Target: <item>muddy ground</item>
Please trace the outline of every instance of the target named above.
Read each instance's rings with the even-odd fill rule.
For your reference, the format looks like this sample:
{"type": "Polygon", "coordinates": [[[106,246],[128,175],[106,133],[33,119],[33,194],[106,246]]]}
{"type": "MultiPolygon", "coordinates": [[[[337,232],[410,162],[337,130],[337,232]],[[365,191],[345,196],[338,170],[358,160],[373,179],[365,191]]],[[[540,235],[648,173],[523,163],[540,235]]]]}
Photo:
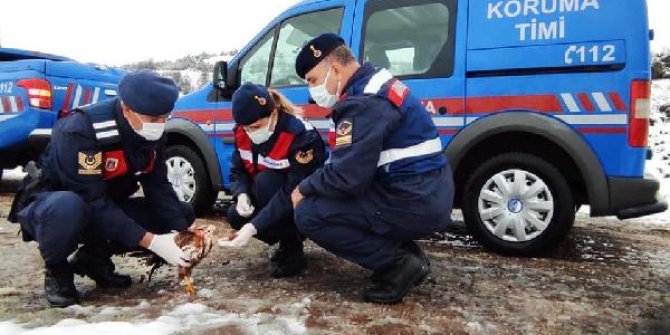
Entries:
{"type": "MultiPolygon", "coordinates": [[[[137,283],[127,290],[98,290],[89,279],[77,278],[76,284],[85,297],[82,306],[63,310],[47,308],[43,294],[43,267],[35,243],[23,243],[17,233],[17,227],[5,221],[15,183],[3,181],[0,192],[0,321],[8,320],[31,327],[52,325],[65,318],[76,318],[89,322],[154,320],[175,307],[189,302],[206,305],[208,312],[231,313],[241,318],[253,316],[257,331],[276,334],[299,332],[313,334],[670,334],[670,225],[657,224],[654,218],[622,222],[612,219],[592,219],[581,214],[567,241],[550,257],[524,259],[503,257],[485,251],[467,235],[461,223],[449,231],[421,243],[427,251],[432,263],[432,273],[424,284],[414,289],[401,305],[380,306],[364,303],[361,298],[362,289],[367,285],[368,272],[350,263],[338,259],[311,243],[307,247],[308,271],[299,278],[279,280],[269,277],[268,248],[256,242],[248,249],[238,252],[217,249],[194,272],[194,278],[201,294],[191,299],[177,283],[174,271],[168,268],[160,269],[151,282],[137,283]],[[300,327],[291,326],[290,320],[298,320],[300,327]]],[[[232,322],[222,326],[185,329],[185,334],[243,334],[249,332],[245,324],[232,322]]],[[[136,282],[149,270],[136,259],[119,257],[115,259],[119,272],[131,274],[136,282]]],[[[220,210],[198,221],[216,224],[224,231],[228,229],[220,210]]],[[[456,222],[462,220],[455,212],[456,222]]]]}

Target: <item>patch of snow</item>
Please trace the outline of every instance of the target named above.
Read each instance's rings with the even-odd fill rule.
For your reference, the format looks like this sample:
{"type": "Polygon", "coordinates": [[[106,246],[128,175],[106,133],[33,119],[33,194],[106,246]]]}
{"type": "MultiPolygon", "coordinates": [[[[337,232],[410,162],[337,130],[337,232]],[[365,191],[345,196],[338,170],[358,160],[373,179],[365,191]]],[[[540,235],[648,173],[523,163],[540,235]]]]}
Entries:
{"type": "MultiPolygon", "coordinates": [[[[238,327],[245,333],[256,334],[305,334],[307,330],[304,323],[305,317],[291,314],[279,316],[261,313],[251,314],[239,313],[229,313],[213,310],[207,306],[199,303],[186,303],[175,307],[154,320],[139,319],[130,321],[120,322],[116,321],[90,322],[71,318],[65,319],[51,326],[32,328],[26,324],[16,324],[11,321],[0,322],[0,335],[61,335],[65,332],[69,335],[92,334],[115,335],[142,335],[147,334],[166,335],[190,331],[203,331],[231,325],[238,327]]],[[[92,315],[95,307],[70,306],[66,310],[76,314],[92,315]]],[[[102,307],[98,315],[109,316],[120,312],[118,307],[102,307]]],[[[291,306],[302,310],[310,305],[311,299],[305,298],[291,306]]],[[[145,308],[151,306],[148,302],[143,301],[136,307],[125,307],[122,309],[145,308]]]]}
{"type": "Polygon", "coordinates": [[[203,288],[205,289],[199,289],[197,292],[197,296],[200,298],[210,299],[216,295],[215,291],[211,289],[203,288]]]}

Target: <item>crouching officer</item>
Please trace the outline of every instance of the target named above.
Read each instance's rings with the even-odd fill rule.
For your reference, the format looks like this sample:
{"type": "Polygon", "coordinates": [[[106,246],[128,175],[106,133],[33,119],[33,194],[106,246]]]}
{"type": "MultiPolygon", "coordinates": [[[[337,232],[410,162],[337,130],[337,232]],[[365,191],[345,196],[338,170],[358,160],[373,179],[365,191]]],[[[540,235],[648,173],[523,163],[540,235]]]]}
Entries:
{"type": "Polygon", "coordinates": [[[232,100],[233,115],[237,125],[234,130],[236,148],[233,154],[231,172],[231,189],[237,204],[229,209],[228,220],[231,226],[239,231],[232,236],[221,241],[218,245],[226,247],[241,247],[246,245],[253,235],[270,245],[279,242],[279,247],[271,259],[273,269],[271,275],[276,278],[293,276],[301,273],[306,265],[303,253],[303,239],[295,228],[293,208],[290,197],[291,192],[298,184],[322,165],[325,159],[325,144],[316,129],[310,124],[304,121],[300,115],[301,111],[277,92],[255,84],[244,84],[234,94],[232,100]]]}
{"type": "Polygon", "coordinates": [[[74,273],[92,278],[99,287],[128,287],[131,283],[130,277],[116,274],[114,265],[111,260],[112,250],[108,242],[117,242],[126,250],[142,247],[150,249],[171,264],[188,265],[187,257],[174,242],[172,230],[181,231],[187,229],[195,219],[190,205],[179,202],[168,180],[163,154],[163,132],[166,120],[178,96],[178,90],[171,79],[163,78],[150,71],[143,70],[126,75],[119,85],[119,97],[73,111],[56,123],[50,143],[38,164],[40,169],[31,168],[14,202],[11,221],[20,223],[24,240],[37,242],[46,266],[45,291],[48,302],[57,308],[77,303],[80,299],[73,280],[74,273]],[[145,198],[130,198],[138,189],[138,181],[142,186],[145,198]]]}
{"type": "Polygon", "coordinates": [[[364,291],[364,300],[377,303],[397,303],[429,273],[429,264],[419,245],[412,241],[434,232],[443,230],[450,222],[454,188],[451,171],[443,154],[439,135],[429,115],[419,101],[404,84],[392,76],[387,70],[359,64],[339,36],[325,33],[308,42],[297,56],[296,69],[298,75],[307,80],[311,96],[321,106],[333,109],[332,117],[335,124],[335,141],[329,163],[301,183],[292,195],[298,229],[319,245],[337,255],[374,271],[373,278],[375,285],[364,291]]]}

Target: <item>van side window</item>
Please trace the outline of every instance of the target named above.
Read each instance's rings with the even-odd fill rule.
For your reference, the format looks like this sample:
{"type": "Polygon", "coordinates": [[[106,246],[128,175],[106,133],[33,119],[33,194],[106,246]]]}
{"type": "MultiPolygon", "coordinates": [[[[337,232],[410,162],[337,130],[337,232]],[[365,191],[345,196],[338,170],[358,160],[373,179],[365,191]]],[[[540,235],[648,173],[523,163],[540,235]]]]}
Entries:
{"type": "Polygon", "coordinates": [[[269,71],[269,63],[271,51],[274,40],[276,29],[272,29],[261,39],[257,43],[247,54],[241,62],[241,79],[240,83],[250,82],[261,85],[266,85],[267,76],[269,71]]]}
{"type": "Polygon", "coordinates": [[[402,1],[385,2],[377,0],[368,2],[365,11],[364,32],[362,50],[363,60],[370,63],[374,66],[386,68],[396,76],[414,78],[449,77],[453,71],[454,34],[456,6],[455,1],[402,1]]]}
{"type": "Polygon", "coordinates": [[[330,32],[339,33],[343,15],[343,8],[334,8],[305,14],[291,18],[283,22],[281,26],[277,43],[272,70],[270,86],[275,87],[281,87],[299,85],[305,85],[305,81],[296,75],[295,70],[295,62],[298,53],[304,44],[309,40],[323,33],[330,32]]]}

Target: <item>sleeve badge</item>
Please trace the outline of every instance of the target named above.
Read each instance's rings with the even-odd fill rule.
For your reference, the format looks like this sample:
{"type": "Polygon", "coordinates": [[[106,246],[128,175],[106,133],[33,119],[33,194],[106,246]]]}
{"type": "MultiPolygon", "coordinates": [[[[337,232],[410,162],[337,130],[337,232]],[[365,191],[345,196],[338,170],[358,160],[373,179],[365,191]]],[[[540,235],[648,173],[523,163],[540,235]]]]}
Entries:
{"type": "Polygon", "coordinates": [[[335,147],[339,147],[352,144],[353,140],[353,121],[346,119],[340,122],[336,127],[335,136],[336,134],[335,141],[335,147]]]}
{"type": "Polygon", "coordinates": [[[84,152],[80,151],[78,154],[78,175],[102,175],[102,166],[103,156],[102,152],[98,151],[88,152],[84,152]]]}
{"type": "Polygon", "coordinates": [[[296,161],[301,164],[307,164],[311,162],[314,158],[314,149],[310,149],[306,151],[297,151],[296,155],[295,156],[296,161]]]}

